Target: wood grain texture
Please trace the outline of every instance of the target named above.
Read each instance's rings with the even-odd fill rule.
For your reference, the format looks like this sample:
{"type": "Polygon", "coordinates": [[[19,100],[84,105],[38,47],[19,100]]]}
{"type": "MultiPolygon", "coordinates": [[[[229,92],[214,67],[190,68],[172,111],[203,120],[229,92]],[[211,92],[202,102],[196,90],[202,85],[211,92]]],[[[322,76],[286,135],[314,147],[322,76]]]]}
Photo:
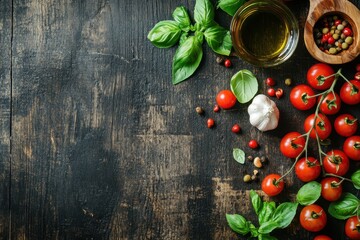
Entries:
{"type": "MultiPolygon", "coordinates": [[[[293,163],[281,156],[278,146],[281,137],[289,130],[302,131],[302,121],[310,113],[295,111],[286,99],[276,100],[281,113],[280,127],[274,131],[262,133],[251,127],[248,120],[247,105],[236,105],[236,110],[213,113],[214,98],[218,91],[229,87],[229,78],[240,69],[249,69],[259,78],[260,92],[267,91],[262,80],[271,75],[285,91],[286,98],[290,90],[282,81],[287,77],[292,77],[295,84],[305,82],[306,69],[315,62],[307,52],[302,38],[293,57],[281,66],[268,69],[257,68],[233,57],[233,68],[227,69],[215,63],[216,55],[204,44],[204,58],[198,70],[188,81],[175,86],[171,85],[171,60],[176,48],[158,50],[146,38],[148,31],[160,20],[170,19],[173,9],[182,4],[192,12],[196,1],[132,0],[13,0],[13,17],[6,10],[0,10],[3,26],[13,25],[13,34],[6,29],[0,37],[6,44],[12,37],[12,82],[10,82],[10,61],[1,61],[1,80],[10,87],[0,89],[1,109],[5,114],[0,131],[4,137],[4,153],[0,159],[0,177],[5,179],[9,172],[8,157],[10,120],[12,136],[11,180],[0,187],[5,196],[11,196],[11,233],[7,233],[6,219],[7,207],[0,206],[0,236],[5,239],[175,239],[243,239],[232,232],[225,220],[225,213],[239,213],[256,222],[248,197],[250,189],[260,190],[259,182],[242,183],[243,174],[253,172],[252,164],[239,165],[232,158],[232,149],[236,147],[244,149],[248,155],[267,155],[270,161],[261,171],[260,178],[271,172],[284,173],[293,163]],[[248,149],[247,143],[251,138],[260,141],[260,148],[256,151],[248,149]],[[230,128],[237,121],[243,128],[241,135],[232,135],[230,128]],[[206,118],[212,116],[216,122],[216,129],[206,129],[206,118]],[[204,116],[196,115],[194,108],[201,105],[206,111],[204,116]],[[12,115],[8,110],[11,95],[12,115]]],[[[280,239],[311,239],[315,236],[301,229],[296,219],[289,229],[275,232],[280,239]]],[[[286,177],[287,188],[284,193],[273,199],[277,201],[293,200],[296,192],[302,184],[292,174],[286,177]]],[[[300,0],[289,3],[290,8],[299,20],[300,28],[304,27],[309,2],[300,0]]],[[[338,239],[345,239],[342,230],[343,223],[332,219],[325,230],[338,239]]],[[[225,27],[230,25],[231,18],[218,9],[215,20],[225,27]]],[[[3,43],[0,55],[10,60],[9,49],[3,43]]],[[[355,62],[344,66],[344,72],[353,73],[355,62]]],[[[359,109],[349,108],[350,112],[360,118],[359,109]]],[[[10,0],[6,7],[12,8],[10,0]]],[[[340,138],[335,144],[342,143],[340,138]]],[[[359,7],[360,1],[354,1],[359,7]]],[[[5,197],[0,202],[7,202],[5,197]]]]}

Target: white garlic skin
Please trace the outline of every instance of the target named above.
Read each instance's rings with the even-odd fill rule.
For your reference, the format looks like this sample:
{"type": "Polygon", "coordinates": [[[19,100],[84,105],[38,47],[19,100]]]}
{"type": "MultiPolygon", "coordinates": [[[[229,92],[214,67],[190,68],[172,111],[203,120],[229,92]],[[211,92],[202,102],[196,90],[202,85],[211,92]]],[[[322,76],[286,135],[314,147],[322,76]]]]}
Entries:
{"type": "Polygon", "coordinates": [[[280,114],[279,110],[276,105],[274,101],[273,101],[265,95],[263,94],[259,94],[254,98],[252,102],[249,106],[248,108],[248,112],[250,117],[250,123],[261,131],[267,131],[275,129],[278,125],[280,114]]]}

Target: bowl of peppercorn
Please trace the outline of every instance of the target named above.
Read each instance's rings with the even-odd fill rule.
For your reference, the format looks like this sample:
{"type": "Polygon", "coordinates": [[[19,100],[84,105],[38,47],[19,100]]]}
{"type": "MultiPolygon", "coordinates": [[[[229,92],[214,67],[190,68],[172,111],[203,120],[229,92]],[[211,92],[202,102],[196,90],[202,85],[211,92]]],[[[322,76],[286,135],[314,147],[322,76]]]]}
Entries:
{"type": "Polygon", "coordinates": [[[310,0],[309,12],[304,29],[304,39],[306,47],[312,56],[319,61],[331,64],[341,64],[349,62],[355,59],[360,53],[360,10],[349,1],[345,0],[331,1],[333,0],[310,0]]]}

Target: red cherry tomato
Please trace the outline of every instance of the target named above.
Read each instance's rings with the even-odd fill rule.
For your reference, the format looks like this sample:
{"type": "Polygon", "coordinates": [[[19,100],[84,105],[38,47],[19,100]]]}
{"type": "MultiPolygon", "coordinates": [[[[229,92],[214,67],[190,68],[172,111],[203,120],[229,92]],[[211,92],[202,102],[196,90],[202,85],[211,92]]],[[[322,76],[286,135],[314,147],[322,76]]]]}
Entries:
{"type": "Polygon", "coordinates": [[[269,86],[274,86],[276,83],[274,79],[270,77],[266,78],[266,85],[269,86]]]}
{"type": "Polygon", "coordinates": [[[285,157],[291,158],[295,158],[303,151],[305,144],[305,139],[300,133],[296,132],[290,132],[283,137],[280,143],[280,150],[285,157]]]}
{"type": "Polygon", "coordinates": [[[313,240],[333,240],[333,239],[326,235],[320,235],[316,236],[313,240]]]}
{"type": "Polygon", "coordinates": [[[341,136],[347,137],[351,136],[355,134],[358,128],[358,123],[357,119],[353,116],[349,114],[341,114],[335,119],[334,124],[334,128],[337,133],[341,136]]]}
{"type": "Polygon", "coordinates": [[[313,157],[304,157],[300,159],[299,159],[295,166],[295,172],[297,176],[300,180],[304,182],[308,182],[312,181],[316,179],[320,176],[321,172],[321,167],[319,161],[313,157]]]}
{"type": "Polygon", "coordinates": [[[342,192],[342,187],[341,183],[339,186],[340,179],[339,179],[335,177],[326,177],[328,178],[324,178],[321,182],[322,187],[321,192],[322,197],[328,201],[334,201],[338,200],[341,196],[342,192]]]}
{"type": "Polygon", "coordinates": [[[328,152],[327,153],[323,160],[323,166],[326,172],[328,173],[335,174],[339,176],[342,176],[346,174],[349,169],[350,165],[350,162],[348,157],[347,156],[343,151],[339,150],[332,150],[328,152]]]}
{"type": "Polygon", "coordinates": [[[229,90],[222,90],[217,94],[216,99],[216,101],[219,106],[224,109],[229,109],[233,107],[236,103],[237,100],[234,94],[229,90]]]}
{"type": "Polygon", "coordinates": [[[350,80],[351,85],[347,82],[345,82],[342,86],[340,90],[340,97],[343,102],[350,105],[354,105],[360,103],[360,81],[352,80],[350,80]]]}
{"type": "Polygon", "coordinates": [[[318,205],[314,204],[313,204],[306,206],[301,210],[300,215],[300,223],[303,228],[311,232],[317,232],[323,229],[326,225],[327,221],[327,217],[326,213],[323,208],[318,205]]]}
{"type": "Polygon", "coordinates": [[[336,72],[328,65],[323,63],[318,63],[310,67],[307,73],[307,81],[309,85],[315,89],[320,90],[325,90],[329,88],[332,84],[334,80],[334,76],[328,77],[336,72]]]}
{"type": "Polygon", "coordinates": [[[358,161],[360,161],[360,136],[356,135],[354,136],[348,137],[345,141],[343,147],[343,149],[346,155],[353,160],[358,161]]]}
{"type": "Polygon", "coordinates": [[[278,183],[278,180],[281,176],[277,174],[268,174],[263,180],[261,186],[262,190],[269,196],[275,196],[279,194],[284,188],[284,183],[281,179],[278,183]]]}
{"type": "Polygon", "coordinates": [[[253,149],[259,148],[257,147],[259,146],[257,141],[253,139],[249,141],[248,146],[253,149]]]}
{"type": "Polygon", "coordinates": [[[308,86],[304,84],[303,84],[296,86],[291,90],[290,95],[290,101],[291,103],[296,109],[301,110],[307,110],[312,108],[316,103],[316,98],[314,97],[310,97],[315,95],[314,91],[308,86]]]}
{"type": "Polygon", "coordinates": [[[346,236],[350,238],[352,240],[360,240],[360,224],[359,220],[357,216],[353,216],[348,219],[347,220],[345,226],[345,232],[346,236]]]}
{"type": "MultiPolygon", "coordinates": [[[[320,105],[320,111],[325,114],[328,115],[333,115],[339,112],[339,111],[341,107],[341,101],[340,97],[336,92],[335,94],[331,92],[332,93],[330,93],[324,97],[320,105]]],[[[322,97],[319,97],[319,102],[321,98],[322,97]]]]}
{"type": "Polygon", "coordinates": [[[323,140],[329,137],[331,133],[332,129],[332,126],[330,121],[326,116],[326,115],[319,113],[317,118],[316,116],[316,122],[315,119],[315,114],[312,114],[308,116],[305,120],[304,124],[304,128],[305,132],[309,132],[311,129],[310,136],[311,138],[316,139],[316,133],[320,139],[323,140]],[[314,120],[315,124],[314,126],[314,120]]]}

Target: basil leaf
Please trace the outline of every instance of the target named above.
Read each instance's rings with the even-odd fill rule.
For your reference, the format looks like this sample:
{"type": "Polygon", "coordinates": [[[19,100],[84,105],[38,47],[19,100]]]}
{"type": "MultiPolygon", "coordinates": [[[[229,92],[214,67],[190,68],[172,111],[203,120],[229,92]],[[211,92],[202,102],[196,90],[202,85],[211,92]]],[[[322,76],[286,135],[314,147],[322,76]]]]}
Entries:
{"type": "Polygon", "coordinates": [[[298,203],[299,203],[302,205],[309,205],[317,201],[321,195],[321,184],[315,181],[313,181],[308,183],[307,183],[300,188],[297,194],[296,198],[298,203]]]}
{"type": "Polygon", "coordinates": [[[196,0],[196,2],[194,12],[194,17],[195,21],[201,25],[201,31],[203,31],[210,26],[214,24],[214,8],[210,1],[208,0],[196,0]]]}
{"type": "Polygon", "coordinates": [[[241,6],[245,3],[245,0],[220,0],[218,3],[218,8],[220,8],[228,14],[232,16],[234,16],[236,12],[240,7],[241,6]]]}
{"type": "Polygon", "coordinates": [[[235,160],[236,161],[241,164],[244,164],[245,162],[245,155],[244,151],[238,148],[234,148],[233,151],[233,157],[235,160]]]}
{"type": "Polygon", "coordinates": [[[180,6],[175,9],[172,15],[174,19],[178,24],[181,30],[187,32],[190,30],[191,22],[187,11],[184,6],[180,6]]]}
{"type": "Polygon", "coordinates": [[[152,44],[159,48],[167,48],[171,47],[176,44],[179,40],[182,31],[181,30],[178,25],[175,21],[167,20],[166,20],[158,22],[148,34],[147,38],[152,42],[152,44]]]}
{"type": "Polygon", "coordinates": [[[253,207],[257,215],[259,215],[260,212],[263,207],[263,203],[259,195],[253,190],[250,191],[250,196],[253,207]]]}
{"type": "Polygon", "coordinates": [[[270,220],[273,215],[274,211],[275,213],[276,207],[275,202],[263,202],[263,208],[262,206],[261,210],[258,215],[259,223],[260,225],[270,220]]]}
{"type": "Polygon", "coordinates": [[[248,221],[242,216],[237,214],[226,214],[226,218],[229,225],[231,229],[237,233],[242,234],[240,235],[245,235],[250,232],[250,225],[248,221]]]}
{"type": "Polygon", "coordinates": [[[337,219],[344,220],[348,218],[357,214],[357,209],[360,205],[360,201],[357,197],[350,193],[345,193],[338,201],[330,203],[328,210],[329,214],[335,218],[337,219]]]}
{"type": "Polygon", "coordinates": [[[358,189],[360,189],[360,169],[358,170],[352,174],[351,179],[355,188],[358,189]]]}
{"type": "Polygon", "coordinates": [[[172,70],[172,80],[173,84],[177,84],[185,80],[193,74],[200,64],[203,55],[202,46],[199,42],[195,36],[189,36],[178,48],[175,54],[173,59],[172,70]]]}
{"type": "Polygon", "coordinates": [[[258,237],[259,233],[257,228],[249,221],[248,222],[249,226],[251,235],[253,237],[258,237]]]}
{"type": "Polygon", "coordinates": [[[183,32],[180,37],[179,44],[180,45],[182,45],[188,37],[188,33],[187,32],[183,32]]]}
{"type": "Polygon", "coordinates": [[[274,222],[276,222],[278,224],[278,228],[285,228],[288,226],[289,226],[293,219],[296,214],[298,203],[286,202],[281,204],[276,208],[276,209],[271,220],[274,222]]]}
{"type": "Polygon", "coordinates": [[[275,237],[271,236],[268,234],[261,234],[258,236],[258,240],[279,240],[275,237]]]}
{"type": "Polygon", "coordinates": [[[253,73],[248,70],[241,70],[235,74],[231,79],[230,86],[232,91],[240,103],[244,103],[248,102],[254,97],[258,90],[258,83],[256,78],[253,74],[253,73]]]}
{"type": "Polygon", "coordinates": [[[267,234],[273,231],[274,229],[279,228],[279,224],[276,222],[272,221],[268,221],[260,225],[258,232],[262,234],[267,234]]]}
{"type": "Polygon", "coordinates": [[[205,37],[205,39],[212,50],[216,53],[223,55],[229,56],[231,52],[232,44],[230,33],[229,31],[222,27],[216,24],[206,29],[204,33],[205,37]]]}

